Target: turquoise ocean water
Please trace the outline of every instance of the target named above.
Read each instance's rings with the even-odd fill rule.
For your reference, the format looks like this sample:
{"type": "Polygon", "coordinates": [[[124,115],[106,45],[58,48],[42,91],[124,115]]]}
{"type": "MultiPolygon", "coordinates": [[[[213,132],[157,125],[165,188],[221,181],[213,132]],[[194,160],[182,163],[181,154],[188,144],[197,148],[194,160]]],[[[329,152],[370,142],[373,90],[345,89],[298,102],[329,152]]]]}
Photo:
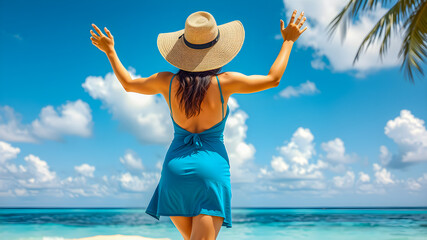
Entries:
{"type": "MultiPolygon", "coordinates": [[[[366,240],[371,239],[391,239],[395,240],[406,239],[416,240],[420,239],[427,240],[427,207],[421,208],[309,208],[232,208],[233,228],[222,227],[217,239],[266,239],[270,240],[287,239],[325,239],[329,240],[342,239],[366,240]]],[[[134,235],[157,238],[166,237],[172,239],[183,239],[168,217],[164,216],[158,221],[145,213],[143,208],[87,209],[73,209],[69,208],[49,209],[15,209],[1,208],[0,213],[0,239],[5,240],[30,239],[59,240],[65,238],[72,238],[87,237],[97,235],[111,235],[115,234],[134,235]]]]}

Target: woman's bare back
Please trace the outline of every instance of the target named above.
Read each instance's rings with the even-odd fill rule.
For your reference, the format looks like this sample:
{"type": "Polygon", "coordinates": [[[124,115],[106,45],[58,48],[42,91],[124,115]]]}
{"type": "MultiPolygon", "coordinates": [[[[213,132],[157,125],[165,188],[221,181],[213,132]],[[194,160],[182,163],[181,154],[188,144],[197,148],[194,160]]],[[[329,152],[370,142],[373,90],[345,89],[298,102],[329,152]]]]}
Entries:
{"type": "MultiPolygon", "coordinates": [[[[171,108],[172,106],[172,115],[174,120],[176,124],[188,131],[194,133],[199,133],[204,131],[210,128],[220,122],[226,114],[228,100],[230,95],[226,94],[221,88],[224,100],[223,108],[222,110],[220,92],[216,76],[211,76],[211,82],[207,90],[203,100],[201,106],[200,114],[187,119],[185,112],[179,109],[179,99],[176,98],[175,95],[179,87],[178,75],[175,75],[171,87],[171,103],[168,102],[169,101],[168,97],[166,100],[171,108]],[[222,117],[222,112],[224,109],[224,114],[222,117]]],[[[222,88],[222,80],[224,77],[224,73],[217,74],[222,88]]],[[[169,80],[170,81],[174,75],[171,73],[169,80]]]]}

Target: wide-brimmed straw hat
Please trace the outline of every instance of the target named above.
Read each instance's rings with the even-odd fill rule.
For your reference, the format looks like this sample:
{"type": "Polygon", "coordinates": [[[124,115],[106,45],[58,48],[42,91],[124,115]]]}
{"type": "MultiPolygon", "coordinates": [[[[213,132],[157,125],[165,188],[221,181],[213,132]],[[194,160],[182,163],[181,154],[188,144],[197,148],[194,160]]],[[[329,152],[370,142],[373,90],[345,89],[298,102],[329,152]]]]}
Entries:
{"type": "Polygon", "coordinates": [[[196,72],[205,71],[218,68],[223,66],[230,62],[238,53],[243,45],[245,34],[244,28],[242,24],[238,19],[218,26],[213,16],[209,13],[205,11],[198,11],[189,15],[185,23],[185,28],[178,31],[158,34],[157,45],[162,56],[170,63],[174,66],[185,71],[196,72]]]}

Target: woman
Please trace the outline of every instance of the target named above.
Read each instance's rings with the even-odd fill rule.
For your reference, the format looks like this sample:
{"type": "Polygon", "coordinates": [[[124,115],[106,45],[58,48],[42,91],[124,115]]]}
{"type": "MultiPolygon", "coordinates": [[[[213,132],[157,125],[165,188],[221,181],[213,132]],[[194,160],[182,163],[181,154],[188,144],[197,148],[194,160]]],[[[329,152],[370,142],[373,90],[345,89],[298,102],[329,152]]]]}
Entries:
{"type": "Polygon", "coordinates": [[[167,61],[180,69],[178,73],[160,72],[146,78],[133,79],[121,63],[114,49],[114,37],[106,27],[104,35],[96,25],[92,24],[99,36],[90,29],[92,43],[107,55],[117,77],[126,91],[151,95],[160,93],[164,96],[169,106],[174,129],[174,137],[163,163],[161,178],[146,210],[147,214],[159,220],[161,216],[168,216],[185,239],[216,239],[221,226],[232,227],[231,218],[231,206],[230,165],[223,139],[223,132],[229,112],[228,99],[234,93],[252,93],[278,86],[286,67],[293,44],[307,28],[300,30],[306,19],[302,12],[296,20],[296,9],[285,29],[283,20],[280,20],[281,32],[284,40],[280,51],[268,75],[253,75],[249,76],[236,72],[227,72],[219,73],[221,68],[235,57],[242,47],[244,39],[244,28],[240,21],[234,21],[218,26],[210,13],[203,11],[192,13],[186,20],[184,29],[174,32],[158,34],[157,44],[160,52],[167,61]]]}

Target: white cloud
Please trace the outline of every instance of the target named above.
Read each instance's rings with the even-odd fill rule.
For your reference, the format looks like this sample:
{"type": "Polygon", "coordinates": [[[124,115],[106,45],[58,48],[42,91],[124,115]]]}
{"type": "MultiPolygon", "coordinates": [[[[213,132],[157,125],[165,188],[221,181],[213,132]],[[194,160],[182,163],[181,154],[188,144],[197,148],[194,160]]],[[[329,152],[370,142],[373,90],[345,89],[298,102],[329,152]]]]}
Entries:
{"type": "Polygon", "coordinates": [[[273,160],[271,161],[271,165],[273,169],[274,170],[279,172],[283,172],[288,170],[289,169],[289,165],[284,161],[283,157],[279,156],[272,156],[273,160]]]}
{"type": "Polygon", "coordinates": [[[427,173],[425,173],[417,179],[411,178],[407,179],[406,182],[406,187],[411,190],[414,191],[421,191],[427,184],[427,173]]]}
{"type": "Polygon", "coordinates": [[[25,165],[18,165],[12,161],[18,157],[19,149],[6,142],[0,141],[0,159],[6,159],[7,161],[0,165],[0,197],[22,197],[40,195],[59,197],[67,196],[73,198],[81,196],[87,197],[94,196],[100,197],[105,196],[117,196],[121,193],[129,193],[146,191],[155,187],[160,177],[160,172],[141,172],[140,174],[134,175],[128,172],[124,173],[114,174],[109,177],[105,175],[99,179],[94,176],[95,167],[85,163],[73,168],[79,175],[74,177],[70,176],[62,178],[58,176],[56,172],[52,170],[47,162],[32,154],[30,154],[24,157],[25,165]]]}
{"type": "Polygon", "coordinates": [[[380,148],[380,156],[379,154],[380,163],[384,166],[388,165],[388,164],[391,160],[392,159],[392,155],[389,151],[387,147],[383,145],[381,145],[380,148]]]}
{"type": "Polygon", "coordinates": [[[144,169],[141,158],[137,157],[135,152],[128,150],[123,157],[120,157],[120,162],[130,171],[139,171],[144,169]]]}
{"type": "Polygon", "coordinates": [[[388,10],[378,6],[374,11],[366,13],[360,13],[357,21],[352,24],[347,31],[347,35],[345,39],[342,43],[340,37],[341,33],[341,29],[337,29],[336,35],[329,39],[326,28],[329,23],[340,11],[347,3],[347,1],[337,0],[326,0],[322,1],[302,0],[296,1],[284,0],[286,16],[285,22],[287,25],[294,9],[298,10],[298,16],[302,10],[307,20],[305,24],[308,28],[296,42],[298,46],[309,47],[315,50],[314,58],[312,61],[313,68],[322,69],[326,66],[334,71],[354,71],[358,77],[362,77],[369,71],[396,66],[400,64],[397,56],[402,38],[399,34],[392,34],[391,40],[388,51],[382,63],[378,57],[379,43],[377,42],[370,46],[366,52],[362,54],[353,67],[352,63],[358,48],[363,39],[366,35],[380,18],[388,10]],[[326,64],[323,58],[328,60],[326,64]]]}
{"type": "Polygon", "coordinates": [[[91,136],[92,128],[92,118],[90,106],[81,100],[74,101],[76,102],[67,101],[67,103],[58,108],[58,113],[51,105],[42,108],[39,118],[32,122],[33,133],[40,138],[56,140],[60,140],[62,135],[75,135],[83,137],[87,137],[91,136]]]}
{"type": "Polygon", "coordinates": [[[367,174],[363,172],[359,172],[359,181],[362,182],[369,182],[370,180],[370,176],[367,174]]]}
{"type": "Polygon", "coordinates": [[[386,194],[385,186],[393,185],[398,188],[397,183],[399,183],[402,181],[395,179],[387,169],[383,168],[378,164],[374,163],[373,166],[375,178],[375,181],[371,181],[370,176],[366,173],[359,171],[359,179],[355,183],[356,193],[361,194],[386,194]]]}
{"type": "MultiPolygon", "coordinates": [[[[172,122],[167,104],[159,94],[155,95],[147,95],[130,92],[126,92],[116,77],[114,73],[107,73],[105,78],[89,76],[82,85],[92,98],[101,100],[103,108],[107,109],[112,115],[114,119],[118,120],[121,128],[136,136],[141,142],[150,144],[155,143],[168,144],[173,136],[172,122]]],[[[141,77],[135,74],[135,69],[130,68],[129,73],[133,79],[141,77]]]]}
{"type": "Polygon", "coordinates": [[[408,179],[407,184],[408,184],[408,188],[412,190],[419,190],[421,188],[421,184],[416,181],[417,180],[412,179],[408,179]]]}
{"type": "Polygon", "coordinates": [[[95,168],[95,167],[90,165],[86,163],[83,164],[79,166],[76,166],[74,167],[75,171],[76,171],[83,176],[90,177],[94,177],[93,172],[94,174],[95,168]]]}
{"type": "Polygon", "coordinates": [[[6,142],[0,141],[0,164],[4,164],[8,160],[16,158],[19,153],[20,153],[20,149],[18,148],[12,147],[12,145],[6,142]]]}
{"type": "Polygon", "coordinates": [[[62,105],[56,110],[50,105],[43,107],[39,114],[39,118],[34,120],[32,123],[27,125],[21,124],[22,117],[18,114],[14,112],[13,108],[8,106],[0,107],[0,138],[7,141],[20,142],[38,142],[40,139],[61,140],[64,135],[76,135],[82,137],[87,137],[91,136],[92,128],[93,124],[92,119],[91,110],[88,104],[79,99],[73,102],[69,101],[62,105]]]}
{"type": "Polygon", "coordinates": [[[312,59],[311,64],[312,68],[320,70],[322,70],[326,68],[326,63],[324,61],[323,62],[321,58],[317,58],[313,60],[312,59]]]}
{"type": "Polygon", "coordinates": [[[281,92],[280,90],[279,96],[285,98],[297,97],[301,95],[312,95],[320,92],[317,88],[314,82],[307,80],[306,82],[302,83],[298,86],[294,87],[293,86],[289,86],[284,89],[281,92]]]}
{"type": "Polygon", "coordinates": [[[355,175],[353,171],[347,171],[345,175],[343,176],[337,176],[333,177],[333,181],[335,186],[339,188],[349,188],[353,187],[355,179],[355,175]]]}
{"type": "Polygon", "coordinates": [[[82,176],[72,177],[70,176],[60,181],[61,185],[60,190],[63,195],[68,197],[75,198],[82,196],[86,197],[90,197],[95,196],[100,197],[114,194],[115,189],[111,188],[104,184],[96,182],[98,180],[93,178],[89,181],[85,176],[81,175],[82,176]]]}
{"type": "Polygon", "coordinates": [[[14,109],[7,105],[5,106],[0,106],[0,139],[8,141],[17,142],[36,142],[35,137],[31,133],[30,126],[21,124],[22,116],[14,111],[14,109]]]}
{"type": "Polygon", "coordinates": [[[233,183],[244,182],[253,182],[255,178],[255,173],[257,168],[254,164],[253,160],[256,149],[252,144],[246,142],[246,133],[248,128],[246,124],[246,120],[248,117],[247,113],[240,109],[236,99],[231,96],[228,101],[230,112],[226,124],[224,132],[224,142],[226,146],[230,162],[231,180],[233,183]]]}
{"type": "Polygon", "coordinates": [[[345,153],[345,149],[344,142],[339,138],[335,138],[335,139],[330,141],[321,143],[322,150],[323,149],[326,153],[326,159],[332,162],[337,163],[347,164],[352,163],[356,161],[356,156],[354,153],[351,157],[350,155],[345,153]]]}
{"type": "Polygon", "coordinates": [[[314,145],[313,141],[314,137],[311,132],[308,128],[299,127],[294,133],[292,137],[290,142],[286,145],[280,147],[280,153],[287,159],[294,163],[301,165],[307,165],[309,160],[315,153],[314,145]]]}
{"type": "Polygon", "coordinates": [[[52,181],[52,180],[56,179],[56,173],[49,170],[49,167],[46,161],[41,160],[39,157],[32,155],[34,154],[29,154],[29,155],[24,158],[24,159],[28,164],[27,169],[29,173],[31,173],[35,180],[30,182],[34,183],[35,182],[40,182],[40,183],[52,181]]]}
{"type": "Polygon", "coordinates": [[[145,191],[149,189],[159,181],[160,175],[157,173],[148,173],[142,172],[141,176],[135,175],[130,174],[132,173],[126,172],[117,177],[115,176],[112,177],[113,180],[118,180],[120,183],[122,188],[125,190],[133,192],[141,192],[145,191]]]}
{"type": "Polygon", "coordinates": [[[321,170],[327,168],[328,164],[320,159],[315,163],[311,163],[315,154],[314,145],[313,141],[314,137],[308,128],[299,127],[293,134],[291,140],[288,142],[285,141],[283,146],[276,148],[280,152],[280,156],[273,156],[270,163],[272,171],[266,167],[260,168],[258,175],[258,184],[262,184],[257,188],[262,190],[264,186],[270,186],[276,190],[316,190],[323,189],[327,186],[322,182],[324,176],[321,170]]]}
{"type": "Polygon", "coordinates": [[[381,167],[379,164],[375,163],[373,164],[373,168],[375,172],[376,182],[379,183],[386,185],[389,184],[394,184],[395,182],[392,178],[392,176],[390,172],[385,168],[381,167]]]}
{"type": "Polygon", "coordinates": [[[385,134],[395,142],[398,146],[399,152],[396,154],[391,154],[386,147],[380,147],[380,162],[383,164],[387,163],[387,166],[391,168],[403,168],[416,163],[427,161],[427,132],[424,124],[424,120],[415,117],[409,110],[404,109],[400,111],[400,115],[394,119],[387,121],[385,128],[385,134]]]}

